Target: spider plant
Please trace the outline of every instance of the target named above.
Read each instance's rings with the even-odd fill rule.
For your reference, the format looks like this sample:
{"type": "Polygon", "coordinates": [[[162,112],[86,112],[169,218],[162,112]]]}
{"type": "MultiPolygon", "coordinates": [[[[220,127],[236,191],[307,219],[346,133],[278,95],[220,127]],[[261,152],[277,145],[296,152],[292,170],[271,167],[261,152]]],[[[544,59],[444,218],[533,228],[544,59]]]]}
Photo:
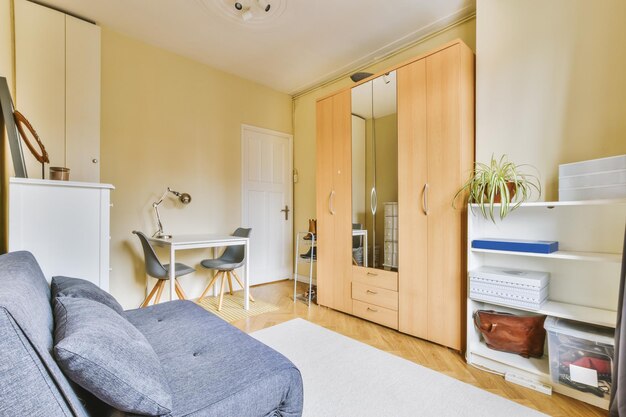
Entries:
{"type": "Polygon", "coordinates": [[[530,198],[534,189],[537,193],[537,199],[541,194],[541,185],[537,176],[523,172],[523,167],[532,167],[528,164],[517,165],[512,162],[504,155],[496,160],[493,155],[489,164],[476,162],[469,179],[456,194],[453,201],[453,206],[458,197],[468,192],[468,203],[477,204],[482,214],[486,219],[490,219],[495,223],[495,211],[498,210],[500,219],[504,219],[508,214],[530,198]]]}

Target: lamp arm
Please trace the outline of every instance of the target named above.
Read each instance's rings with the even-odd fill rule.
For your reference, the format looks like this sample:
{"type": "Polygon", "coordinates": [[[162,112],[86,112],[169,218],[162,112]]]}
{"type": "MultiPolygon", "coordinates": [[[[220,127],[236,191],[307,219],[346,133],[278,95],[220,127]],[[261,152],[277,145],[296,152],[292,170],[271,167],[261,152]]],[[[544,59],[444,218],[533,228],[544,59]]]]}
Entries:
{"type": "Polygon", "coordinates": [[[152,205],[155,212],[156,217],[157,221],[158,229],[154,234],[153,237],[159,237],[163,235],[164,234],[163,230],[163,226],[161,221],[159,212],[158,207],[162,202],[165,197],[170,190],[169,187],[168,188],[162,195],[159,200],[153,203],[152,205]]]}
{"type": "Polygon", "coordinates": [[[153,237],[159,237],[163,235],[164,234],[163,230],[163,226],[160,217],[158,207],[159,203],[154,203],[153,206],[156,216],[158,226],[158,230],[154,233],[153,237]]]}

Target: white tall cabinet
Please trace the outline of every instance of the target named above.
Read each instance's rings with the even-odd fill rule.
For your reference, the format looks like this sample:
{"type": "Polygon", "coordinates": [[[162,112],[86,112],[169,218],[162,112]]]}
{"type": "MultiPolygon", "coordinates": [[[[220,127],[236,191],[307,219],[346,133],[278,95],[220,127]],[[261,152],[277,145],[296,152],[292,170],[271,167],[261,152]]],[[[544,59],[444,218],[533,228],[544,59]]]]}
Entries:
{"type": "MultiPolygon", "coordinates": [[[[100,28],[96,25],[26,0],[15,0],[16,108],[27,117],[39,135],[50,156],[50,166],[65,166],[71,169],[70,178],[77,181],[99,182],[100,154],[100,28]]],[[[26,149],[25,157],[29,178],[41,178],[41,166],[26,149]]]]}
{"type": "Polygon", "coordinates": [[[48,280],[53,276],[60,275],[87,279],[108,292],[109,288],[110,191],[115,187],[108,184],[11,178],[9,186],[9,251],[27,250],[34,254],[48,280]]]}

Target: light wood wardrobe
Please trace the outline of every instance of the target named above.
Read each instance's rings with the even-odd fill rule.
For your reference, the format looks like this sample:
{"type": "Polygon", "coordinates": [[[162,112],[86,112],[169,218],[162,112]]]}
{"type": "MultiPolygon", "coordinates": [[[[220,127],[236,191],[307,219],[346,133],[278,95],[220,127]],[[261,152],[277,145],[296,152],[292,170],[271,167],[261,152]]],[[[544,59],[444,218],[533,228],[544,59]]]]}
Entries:
{"type": "Polygon", "coordinates": [[[452,208],[453,197],[469,175],[474,159],[474,54],[462,41],[456,40],[362,81],[354,86],[317,101],[317,149],[318,293],[319,304],[367,319],[403,332],[459,350],[463,347],[464,305],[466,286],[465,267],[466,239],[465,235],[464,210],[452,208]],[[395,71],[397,106],[397,230],[398,259],[397,268],[375,268],[356,265],[353,258],[351,164],[351,89],[382,76],[386,76],[395,71]]]}

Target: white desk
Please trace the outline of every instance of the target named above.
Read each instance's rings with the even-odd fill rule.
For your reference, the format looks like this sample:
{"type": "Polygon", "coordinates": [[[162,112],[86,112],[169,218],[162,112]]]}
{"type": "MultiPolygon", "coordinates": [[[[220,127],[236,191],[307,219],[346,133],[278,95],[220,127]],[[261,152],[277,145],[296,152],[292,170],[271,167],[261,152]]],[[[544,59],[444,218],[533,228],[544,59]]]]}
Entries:
{"type": "Polygon", "coordinates": [[[175,289],[175,251],[182,250],[208,248],[213,248],[214,257],[216,253],[215,249],[221,247],[243,245],[245,246],[245,257],[243,278],[244,282],[244,309],[249,310],[249,261],[250,257],[249,248],[249,238],[228,235],[208,234],[195,234],[191,235],[174,235],[169,239],[148,238],[154,246],[169,247],[170,255],[170,268],[169,272],[170,280],[170,300],[172,300],[175,289]]]}

